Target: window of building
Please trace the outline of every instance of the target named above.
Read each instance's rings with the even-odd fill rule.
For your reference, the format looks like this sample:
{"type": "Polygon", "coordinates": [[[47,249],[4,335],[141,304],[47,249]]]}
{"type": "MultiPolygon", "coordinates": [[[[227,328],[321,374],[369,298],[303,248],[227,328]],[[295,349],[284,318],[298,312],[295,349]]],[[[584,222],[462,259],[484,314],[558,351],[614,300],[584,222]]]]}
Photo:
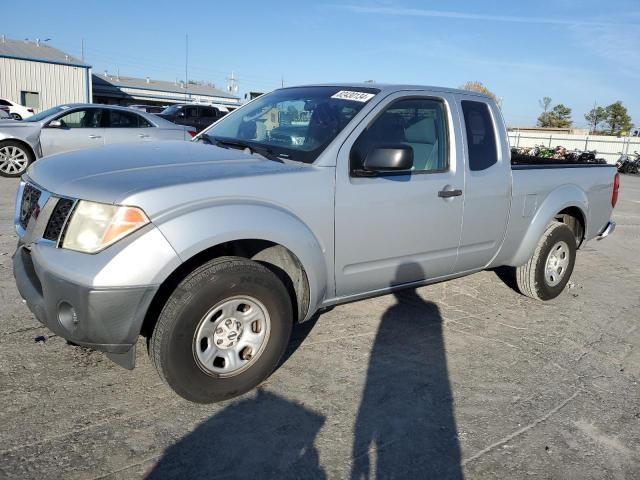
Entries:
{"type": "Polygon", "coordinates": [[[21,91],[21,104],[26,107],[31,108],[37,109],[40,105],[39,100],[39,93],[37,92],[25,91],[21,91]]]}

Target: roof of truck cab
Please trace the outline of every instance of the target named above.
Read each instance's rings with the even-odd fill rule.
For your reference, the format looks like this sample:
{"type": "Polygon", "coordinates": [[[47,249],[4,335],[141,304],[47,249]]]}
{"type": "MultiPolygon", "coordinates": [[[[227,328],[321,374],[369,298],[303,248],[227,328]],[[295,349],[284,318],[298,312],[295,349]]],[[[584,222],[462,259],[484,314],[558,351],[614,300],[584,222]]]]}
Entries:
{"type": "Polygon", "coordinates": [[[479,92],[461,89],[445,87],[423,85],[403,84],[352,83],[343,83],[339,82],[337,83],[307,84],[288,87],[283,87],[283,89],[301,87],[329,87],[352,88],[371,88],[380,90],[380,92],[390,93],[402,91],[421,90],[427,90],[437,92],[462,94],[464,95],[479,96],[487,98],[492,98],[487,95],[479,92]]]}

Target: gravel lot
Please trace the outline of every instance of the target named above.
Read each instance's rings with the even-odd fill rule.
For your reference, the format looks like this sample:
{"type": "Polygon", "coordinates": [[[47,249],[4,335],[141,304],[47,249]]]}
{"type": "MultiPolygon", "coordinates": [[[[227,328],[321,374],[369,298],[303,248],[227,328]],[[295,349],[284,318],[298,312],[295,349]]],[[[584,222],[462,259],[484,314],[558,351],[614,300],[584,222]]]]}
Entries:
{"type": "Polygon", "coordinates": [[[640,478],[640,315],[640,177],[624,176],[615,218],[619,228],[604,242],[591,242],[579,253],[572,286],[554,301],[542,304],[517,294],[490,271],[458,280],[338,307],[296,330],[287,361],[261,388],[235,400],[211,406],[194,405],[180,399],[160,381],[148,359],[143,341],[138,346],[138,367],[130,373],[112,364],[103,354],[72,347],[38,324],[18,296],[11,274],[11,258],[16,240],[11,221],[16,181],[0,179],[0,430],[0,478],[195,478],[368,478],[507,478],[607,479],[640,478]],[[44,335],[48,340],[37,344],[33,338],[44,335]]]}

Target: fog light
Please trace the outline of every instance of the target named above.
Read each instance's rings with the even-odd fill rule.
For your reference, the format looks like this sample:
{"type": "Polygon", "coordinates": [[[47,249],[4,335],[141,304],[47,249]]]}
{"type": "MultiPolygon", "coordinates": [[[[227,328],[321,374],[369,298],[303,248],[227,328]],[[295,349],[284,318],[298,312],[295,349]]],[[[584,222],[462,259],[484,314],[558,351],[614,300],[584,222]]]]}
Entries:
{"type": "Polygon", "coordinates": [[[64,301],[59,303],[58,308],[58,317],[59,321],[63,326],[69,330],[75,329],[77,326],[79,320],[76,312],[72,305],[64,301]]]}

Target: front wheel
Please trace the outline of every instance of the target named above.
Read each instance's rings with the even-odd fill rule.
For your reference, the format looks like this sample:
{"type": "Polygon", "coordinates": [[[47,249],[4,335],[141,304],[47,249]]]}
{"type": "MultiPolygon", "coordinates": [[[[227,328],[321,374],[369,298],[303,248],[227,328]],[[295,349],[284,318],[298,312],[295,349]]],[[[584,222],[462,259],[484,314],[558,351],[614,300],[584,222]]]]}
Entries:
{"type": "Polygon", "coordinates": [[[577,248],[574,232],[566,225],[555,221],[547,227],[532,256],[526,264],[516,268],[516,279],[518,287],[521,293],[532,298],[543,300],[549,300],[557,297],[564,289],[570,278],[574,267],[577,248]]]}
{"type": "Polygon", "coordinates": [[[31,151],[19,142],[13,141],[2,141],[0,144],[0,176],[7,177],[20,177],[27,169],[29,165],[33,162],[35,157],[31,151]]]}
{"type": "Polygon", "coordinates": [[[241,394],[257,386],[273,372],[284,353],[290,337],[293,317],[291,300],[284,285],[274,273],[258,263],[238,257],[222,257],[206,263],[189,274],[176,288],[164,306],[152,335],[149,346],[151,358],[160,375],[173,390],[187,400],[199,403],[208,403],[224,400],[241,394]]]}

